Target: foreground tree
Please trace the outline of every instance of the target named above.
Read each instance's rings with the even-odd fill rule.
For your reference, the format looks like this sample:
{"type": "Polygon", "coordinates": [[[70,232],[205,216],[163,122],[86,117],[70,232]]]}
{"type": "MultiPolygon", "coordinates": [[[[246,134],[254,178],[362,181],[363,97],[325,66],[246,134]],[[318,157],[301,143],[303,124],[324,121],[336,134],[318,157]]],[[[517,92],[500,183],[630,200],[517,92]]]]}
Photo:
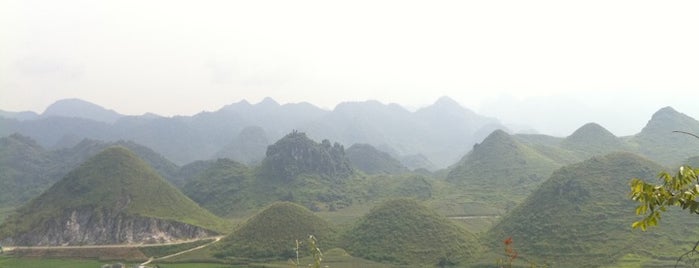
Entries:
{"type": "Polygon", "coordinates": [[[661,184],[648,183],[638,178],[631,179],[631,198],[640,203],[636,208],[636,214],[645,216],[644,218],[631,224],[633,228],[639,228],[645,231],[648,227],[657,225],[661,218],[661,213],[666,211],[667,207],[676,206],[695,214],[699,214],[699,202],[696,200],[699,195],[699,170],[686,165],[680,167],[678,172],[673,176],[666,172],[659,173],[659,177],[661,184]]]}
{"type": "MultiPolygon", "coordinates": [[[[661,213],[666,211],[667,207],[676,206],[688,211],[693,214],[699,214],[699,202],[696,200],[699,195],[699,168],[693,168],[688,165],[682,165],[674,176],[666,172],[661,172],[658,176],[660,180],[661,184],[648,183],[638,178],[633,178],[630,183],[631,189],[630,195],[631,199],[640,203],[636,208],[636,214],[645,216],[641,220],[637,221],[632,224],[632,228],[636,229],[639,228],[644,231],[649,227],[656,226],[661,219],[661,213]]],[[[679,256],[675,268],[684,258],[699,254],[699,240],[694,245],[692,249],[679,256]]],[[[672,131],[692,136],[699,139],[699,136],[691,133],[680,131],[672,131]]],[[[696,261],[689,260],[693,267],[696,261]]]]}

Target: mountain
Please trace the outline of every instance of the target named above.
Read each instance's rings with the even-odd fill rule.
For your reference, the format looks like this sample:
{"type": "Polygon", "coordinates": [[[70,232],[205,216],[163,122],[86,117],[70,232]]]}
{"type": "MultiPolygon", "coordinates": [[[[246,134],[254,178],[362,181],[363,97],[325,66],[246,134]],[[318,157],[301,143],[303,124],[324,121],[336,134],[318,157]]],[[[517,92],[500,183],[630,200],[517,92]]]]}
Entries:
{"type": "Polygon", "coordinates": [[[108,148],[91,158],[11,216],[0,227],[0,240],[3,244],[16,245],[114,244],[171,241],[177,239],[187,239],[211,235],[225,229],[223,221],[200,207],[166,182],[146,163],[125,147],[116,146],[108,148]]]}
{"type": "Polygon", "coordinates": [[[400,158],[400,161],[403,165],[412,170],[425,169],[423,170],[433,171],[437,169],[437,166],[433,163],[425,156],[421,154],[416,154],[412,155],[407,155],[400,158]]]}
{"type": "Polygon", "coordinates": [[[60,100],[52,104],[42,113],[41,117],[58,117],[81,118],[88,119],[100,122],[113,123],[123,116],[120,114],[112,110],[108,110],[98,105],[79,99],[63,99],[65,100],[60,100]]]}
{"type": "Polygon", "coordinates": [[[397,160],[387,153],[383,152],[368,144],[354,144],[345,151],[347,157],[352,165],[356,168],[368,174],[387,174],[406,173],[410,171],[397,160]]]}
{"type": "MultiPolygon", "coordinates": [[[[295,246],[296,241],[305,242],[309,235],[314,235],[317,239],[320,247],[324,249],[329,248],[335,242],[335,232],[329,223],[302,206],[288,202],[275,202],[248,220],[232,233],[224,238],[216,245],[215,256],[221,258],[264,259],[262,260],[275,259],[286,260],[296,257],[295,246]]],[[[307,253],[307,245],[303,244],[298,252],[303,256],[307,253]]]]}
{"type": "Polygon", "coordinates": [[[175,185],[179,185],[183,184],[176,177],[179,167],[161,155],[149,148],[134,142],[121,140],[113,142],[106,142],[97,140],[85,139],[73,147],[56,150],[51,152],[56,158],[60,158],[60,164],[65,174],[72,169],[76,168],[85,161],[101,152],[105,149],[112,146],[123,146],[136,154],[140,158],[144,160],[164,178],[175,185]]]}
{"type": "MultiPolygon", "coordinates": [[[[307,103],[280,104],[269,97],[254,105],[242,100],[212,112],[204,112],[191,116],[160,117],[151,115],[135,116],[124,116],[81,100],[62,100],[49,107],[45,113],[37,119],[23,120],[0,117],[0,136],[6,136],[16,132],[34,139],[45,148],[59,148],[68,147],[85,138],[109,141],[130,140],[151,148],[179,165],[220,156],[226,156],[224,148],[248,126],[257,126],[264,130],[268,140],[277,140],[295,129],[303,131],[316,140],[327,139],[344,144],[364,143],[390,146],[396,150],[399,156],[424,155],[436,168],[421,167],[432,170],[445,167],[458,159],[461,155],[493,129],[502,128],[495,119],[480,116],[447,98],[443,98],[431,105],[416,112],[411,112],[396,104],[384,104],[374,101],[341,103],[330,112],[307,103]]],[[[418,166],[408,166],[414,170],[418,166]]]]}
{"type": "Polygon", "coordinates": [[[332,144],[327,140],[318,143],[308,138],[305,133],[294,131],[268,147],[265,158],[262,164],[263,169],[268,172],[267,177],[288,181],[293,179],[302,174],[318,175],[327,178],[336,179],[340,179],[348,177],[354,173],[345,154],[344,147],[338,143],[332,144]]]}
{"type": "Polygon", "coordinates": [[[693,118],[677,111],[670,107],[665,107],[655,113],[640,133],[631,138],[630,142],[634,144],[638,147],[641,154],[653,160],[665,165],[677,165],[689,157],[697,155],[699,151],[699,139],[682,133],[673,133],[673,131],[682,131],[695,134],[699,134],[699,122],[693,118]]]}
{"type": "Polygon", "coordinates": [[[6,118],[20,120],[20,121],[27,120],[32,120],[37,118],[40,116],[36,113],[31,111],[13,112],[0,110],[0,117],[4,117],[6,118]]]}
{"type": "Polygon", "coordinates": [[[107,142],[85,139],[73,147],[49,151],[36,143],[33,139],[18,134],[14,134],[7,137],[0,138],[0,183],[7,191],[0,196],[0,203],[4,206],[12,206],[22,204],[37,196],[63,177],[70,171],[76,168],[85,161],[110,146],[119,145],[130,149],[156,169],[159,174],[173,183],[177,184],[175,175],[178,170],[178,166],[146,147],[129,141],[107,142]]]}
{"type": "Polygon", "coordinates": [[[479,252],[479,242],[474,235],[456,225],[446,218],[430,210],[416,201],[409,199],[397,199],[380,204],[359,220],[342,238],[343,247],[352,255],[376,261],[415,266],[423,266],[450,265],[473,258],[479,252]]]}
{"type": "Polygon", "coordinates": [[[588,158],[595,155],[603,155],[611,152],[624,150],[627,151],[630,149],[623,141],[601,126],[595,123],[588,123],[579,128],[563,140],[561,144],[562,148],[575,152],[583,158],[588,158]]]}
{"type": "Polygon", "coordinates": [[[0,206],[14,206],[24,203],[40,194],[45,189],[55,182],[56,173],[54,168],[57,162],[54,156],[30,138],[18,134],[14,134],[7,137],[0,138],[0,187],[1,191],[0,198],[0,206]]]}
{"type": "Polygon", "coordinates": [[[415,112],[415,116],[427,127],[423,130],[430,134],[425,138],[439,147],[419,152],[427,156],[440,166],[445,166],[453,163],[458,160],[462,153],[468,150],[473,144],[482,140],[495,129],[504,129],[497,119],[481,116],[470,110],[463,107],[451,98],[445,96],[440,98],[432,105],[422,108],[415,112]]]}
{"type": "Polygon", "coordinates": [[[489,188],[500,188],[519,192],[537,185],[548,177],[552,171],[559,167],[558,163],[544,156],[532,148],[518,141],[512,136],[501,130],[495,130],[481,143],[475,145],[472,151],[462,158],[451,170],[447,176],[448,181],[461,184],[474,185],[489,188]]]}
{"type": "Polygon", "coordinates": [[[346,102],[338,104],[333,111],[317,121],[298,127],[314,138],[323,137],[330,138],[344,144],[372,144],[389,146],[395,150],[398,155],[410,155],[423,154],[438,167],[443,167],[452,163],[473,144],[479,140],[475,133],[486,125],[494,125],[498,124],[497,120],[480,116],[462,107],[449,98],[445,97],[432,104],[413,113],[396,104],[383,104],[377,101],[351,102],[346,102]]]}
{"type": "Polygon", "coordinates": [[[535,191],[520,205],[504,217],[485,235],[484,240],[496,252],[502,250],[502,241],[510,236],[521,257],[541,264],[545,263],[554,267],[598,267],[612,264],[628,254],[634,254],[662,260],[675,260],[681,249],[692,245],[699,231],[692,227],[697,217],[683,213],[675,213],[667,212],[660,227],[648,233],[632,230],[631,223],[638,219],[634,214],[636,204],[628,198],[630,178],[654,179],[662,167],[651,161],[631,153],[614,153],[604,156],[597,156],[585,161],[567,166],[557,170],[535,191]]]}
{"type": "Polygon", "coordinates": [[[251,126],[245,128],[227,145],[214,156],[217,158],[227,158],[249,164],[256,164],[262,161],[265,156],[266,149],[269,144],[267,136],[263,128],[255,126],[251,126]]]}
{"type": "Polygon", "coordinates": [[[252,171],[244,165],[228,159],[219,159],[206,167],[185,184],[182,189],[183,193],[202,206],[217,215],[222,216],[229,216],[241,209],[250,209],[254,208],[248,203],[250,196],[245,192],[253,178],[252,171]]]}

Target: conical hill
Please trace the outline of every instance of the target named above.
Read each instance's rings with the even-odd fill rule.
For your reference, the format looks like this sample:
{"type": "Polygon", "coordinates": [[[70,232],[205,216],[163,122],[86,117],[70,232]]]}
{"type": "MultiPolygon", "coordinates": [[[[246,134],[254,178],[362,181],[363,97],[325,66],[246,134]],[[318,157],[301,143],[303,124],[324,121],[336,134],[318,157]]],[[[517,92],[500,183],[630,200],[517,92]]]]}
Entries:
{"type": "Polygon", "coordinates": [[[418,266],[427,265],[433,266],[453,264],[470,259],[479,251],[479,245],[475,236],[442,216],[413,200],[407,199],[398,199],[385,202],[378,206],[360,220],[343,238],[344,247],[352,255],[376,261],[414,265],[418,266]]]}
{"type": "Polygon", "coordinates": [[[588,123],[579,128],[569,136],[562,141],[561,146],[566,149],[574,151],[579,154],[585,159],[594,155],[601,155],[625,149],[623,141],[601,126],[595,123],[588,123]]]}
{"type": "Polygon", "coordinates": [[[522,183],[542,181],[556,168],[559,166],[556,162],[542,155],[535,150],[528,146],[519,142],[507,133],[501,130],[496,130],[489,135],[481,144],[476,144],[471,152],[464,157],[448,174],[448,180],[455,182],[486,184],[501,184],[522,183]]]}
{"type": "Polygon", "coordinates": [[[522,257],[540,264],[545,262],[554,267],[597,267],[613,264],[626,254],[634,254],[648,256],[650,251],[660,259],[670,257],[684,247],[690,246],[693,242],[683,240],[695,240],[697,233],[696,226],[688,223],[697,221],[685,213],[667,213],[660,227],[645,233],[631,228],[631,224],[641,218],[634,215],[636,203],[628,198],[630,180],[637,177],[651,182],[663,168],[650,160],[628,153],[614,153],[604,156],[599,156],[559,169],[520,205],[507,215],[485,235],[484,240],[491,245],[491,252],[500,252],[504,246],[501,242],[511,236],[515,248],[522,257]]]}
{"type": "MultiPolygon", "coordinates": [[[[296,256],[294,249],[296,241],[306,241],[310,235],[314,235],[323,249],[329,248],[335,241],[335,234],[329,223],[320,218],[304,207],[290,202],[275,202],[248,220],[234,232],[223,239],[215,248],[215,257],[229,257],[245,259],[281,259],[285,260],[296,256]]],[[[300,248],[300,254],[304,254],[306,246],[300,248]]]]}
{"type": "Polygon", "coordinates": [[[694,156],[699,152],[699,139],[686,134],[673,132],[674,131],[681,131],[694,134],[699,136],[699,122],[693,118],[677,111],[670,107],[665,107],[656,112],[648,122],[641,132],[635,135],[631,140],[633,143],[637,144],[641,154],[659,163],[672,166],[677,165],[689,157],[694,156]]]}
{"type": "Polygon", "coordinates": [[[205,236],[223,228],[222,220],[203,209],[161,178],[151,167],[126,148],[119,146],[114,146],[106,149],[84,163],[27,205],[21,208],[0,227],[0,239],[8,239],[12,243],[20,245],[95,244],[110,244],[134,242],[160,241],[205,236]]]}
{"type": "Polygon", "coordinates": [[[347,157],[352,165],[358,169],[368,174],[394,174],[407,173],[410,171],[397,160],[387,153],[379,150],[368,144],[354,144],[346,150],[347,157]]]}
{"type": "Polygon", "coordinates": [[[483,142],[474,146],[473,150],[463,157],[461,161],[454,165],[447,176],[447,180],[455,185],[455,189],[468,194],[474,201],[490,199],[485,205],[492,206],[502,209],[522,200],[541,183],[557,168],[562,165],[543,155],[531,147],[523,143],[501,130],[495,130],[483,142]]]}

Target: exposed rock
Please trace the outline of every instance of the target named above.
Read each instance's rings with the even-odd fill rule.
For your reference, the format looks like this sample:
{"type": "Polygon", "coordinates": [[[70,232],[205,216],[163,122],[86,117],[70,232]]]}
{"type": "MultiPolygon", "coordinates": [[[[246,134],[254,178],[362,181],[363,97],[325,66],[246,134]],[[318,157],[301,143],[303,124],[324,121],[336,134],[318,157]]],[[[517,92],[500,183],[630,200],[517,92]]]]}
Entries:
{"type": "Polygon", "coordinates": [[[54,218],[46,222],[42,226],[35,229],[4,240],[2,244],[8,245],[25,246],[87,245],[139,243],[163,243],[186,239],[195,239],[215,235],[211,231],[195,226],[179,222],[160,219],[135,216],[130,216],[123,213],[116,213],[104,210],[73,210],[65,211],[61,217],[54,218]]]}

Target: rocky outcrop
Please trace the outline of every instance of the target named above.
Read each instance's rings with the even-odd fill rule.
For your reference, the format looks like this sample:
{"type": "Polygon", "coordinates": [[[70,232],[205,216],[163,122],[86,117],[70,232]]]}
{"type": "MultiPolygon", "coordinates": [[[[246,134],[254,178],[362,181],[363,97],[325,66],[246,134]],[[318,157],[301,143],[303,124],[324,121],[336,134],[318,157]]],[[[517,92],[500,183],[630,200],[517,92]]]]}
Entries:
{"type": "Polygon", "coordinates": [[[83,209],[64,211],[60,217],[53,218],[33,229],[5,239],[2,244],[6,245],[27,246],[87,245],[145,243],[163,243],[177,240],[201,238],[214,235],[215,232],[199,227],[179,222],[162,219],[128,215],[124,213],[99,210],[83,209]]]}

